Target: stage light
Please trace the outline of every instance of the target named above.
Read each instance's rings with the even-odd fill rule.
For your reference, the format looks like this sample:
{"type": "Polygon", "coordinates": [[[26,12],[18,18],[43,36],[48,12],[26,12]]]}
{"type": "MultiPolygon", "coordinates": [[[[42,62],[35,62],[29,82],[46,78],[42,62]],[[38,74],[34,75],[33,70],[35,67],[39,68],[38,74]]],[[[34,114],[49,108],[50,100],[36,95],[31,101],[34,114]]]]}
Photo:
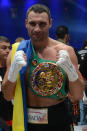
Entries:
{"type": "Polygon", "coordinates": [[[1,0],[1,2],[0,6],[3,7],[10,7],[11,5],[11,0],[1,0]]]}
{"type": "Polygon", "coordinates": [[[34,4],[38,3],[40,1],[38,0],[26,0],[25,3],[25,9],[27,9],[34,4]]]}

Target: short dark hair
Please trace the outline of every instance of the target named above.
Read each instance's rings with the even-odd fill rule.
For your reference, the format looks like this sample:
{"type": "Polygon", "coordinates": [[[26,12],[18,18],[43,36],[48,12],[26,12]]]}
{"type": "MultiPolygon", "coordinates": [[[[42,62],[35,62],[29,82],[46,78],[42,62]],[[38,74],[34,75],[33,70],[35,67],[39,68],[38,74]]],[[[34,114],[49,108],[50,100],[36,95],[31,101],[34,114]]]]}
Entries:
{"type": "Polygon", "coordinates": [[[15,41],[16,42],[20,42],[25,39],[22,37],[17,37],[15,41]]]}
{"type": "Polygon", "coordinates": [[[0,42],[9,42],[10,44],[10,42],[7,37],[3,36],[0,36],[0,42]]]}
{"type": "Polygon", "coordinates": [[[69,34],[69,32],[68,27],[67,27],[63,25],[59,26],[58,26],[56,30],[56,34],[57,38],[62,38],[60,39],[64,38],[65,34],[69,34]]]}
{"type": "Polygon", "coordinates": [[[27,18],[30,12],[33,11],[36,13],[41,13],[46,12],[48,16],[49,19],[49,21],[51,16],[49,8],[46,6],[42,4],[35,4],[33,5],[27,10],[26,17],[27,18]]]}

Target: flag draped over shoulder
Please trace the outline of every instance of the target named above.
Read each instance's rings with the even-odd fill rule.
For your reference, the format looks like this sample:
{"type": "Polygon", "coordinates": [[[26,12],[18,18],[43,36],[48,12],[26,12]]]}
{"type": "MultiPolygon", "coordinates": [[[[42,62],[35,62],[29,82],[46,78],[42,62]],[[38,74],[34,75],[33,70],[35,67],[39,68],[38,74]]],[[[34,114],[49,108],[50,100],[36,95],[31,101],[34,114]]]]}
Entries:
{"type": "Polygon", "coordinates": [[[27,65],[21,69],[21,70],[18,74],[17,78],[17,82],[15,91],[14,102],[13,115],[12,130],[13,131],[27,131],[27,112],[26,97],[26,93],[25,86],[24,77],[27,67],[28,66],[30,57],[31,57],[32,51],[31,41],[29,40],[24,40],[20,43],[16,43],[12,45],[12,52],[11,63],[14,57],[15,52],[19,50],[23,50],[25,53],[27,57],[27,65]]]}

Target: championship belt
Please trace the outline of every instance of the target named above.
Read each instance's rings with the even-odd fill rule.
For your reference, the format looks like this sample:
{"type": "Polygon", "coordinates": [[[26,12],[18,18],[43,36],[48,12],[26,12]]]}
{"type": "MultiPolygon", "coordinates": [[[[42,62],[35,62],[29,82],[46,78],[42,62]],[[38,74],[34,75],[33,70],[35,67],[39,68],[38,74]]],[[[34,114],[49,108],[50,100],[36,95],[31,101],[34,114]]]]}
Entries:
{"type": "Polygon", "coordinates": [[[48,97],[53,98],[60,99],[66,96],[67,92],[65,90],[65,78],[66,76],[64,70],[56,65],[55,63],[48,62],[44,62],[39,64],[34,68],[33,72],[32,70],[31,80],[31,84],[32,90],[34,93],[35,94],[39,95],[37,96],[48,97]]]}

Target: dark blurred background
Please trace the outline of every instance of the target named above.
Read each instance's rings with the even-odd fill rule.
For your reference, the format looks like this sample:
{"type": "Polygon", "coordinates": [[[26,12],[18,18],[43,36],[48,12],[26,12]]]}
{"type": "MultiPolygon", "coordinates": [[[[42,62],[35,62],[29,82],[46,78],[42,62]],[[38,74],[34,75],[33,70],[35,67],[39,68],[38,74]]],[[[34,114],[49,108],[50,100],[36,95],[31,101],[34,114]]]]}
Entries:
{"type": "Polygon", "coordinates": [[[51,15],[53,19],[53,25],[51,29],[50,30],[50,36],[55,39],[56,39],[56,35],[55,30],[56,32],[56,27],[60,25],[65,25],[69,28],[70,34],[70,45],[72,45],[75,49],[79,50],[78,49],[82,48],[83,44],[85,39],[87,39],[87,0],[0,0],[0,35],[4,35],[4,36],[8,37],[11,42],[11,44],[14,43],[15,39],[18,37],[24,37],[25,39],[29,39],[29,37],[27,33],[27,31],[25,27],[25,23],[26,13],[27,9],[32,5],[36,3],[40,3],[44,4],[48,6],[51,12],[51,15]]]}

